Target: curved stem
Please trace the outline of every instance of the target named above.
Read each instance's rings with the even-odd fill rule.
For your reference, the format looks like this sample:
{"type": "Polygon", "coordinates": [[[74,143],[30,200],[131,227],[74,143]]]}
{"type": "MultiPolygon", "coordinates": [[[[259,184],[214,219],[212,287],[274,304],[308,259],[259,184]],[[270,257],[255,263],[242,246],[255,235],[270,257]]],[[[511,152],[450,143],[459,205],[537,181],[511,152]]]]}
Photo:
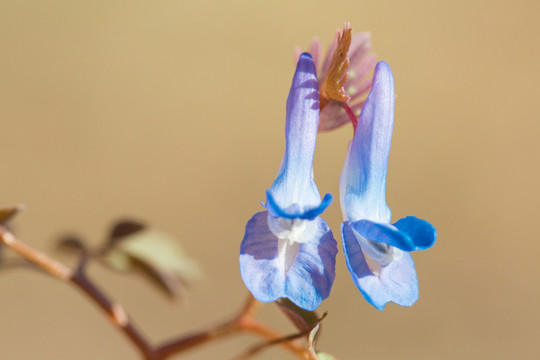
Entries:
{"type": "Polygon", "coordinates": [[[54,277],[67,282],[73,274],[72,270],[66,266],[49,257],[45,254],[37,251],[24,243],[15,238],[13,234],[7,230],[4,226],[0,226],[0,239],[2,243],[27,260],[40,268],[54,277]]]}
{"type": "Polygon", "coordinates": [[[88,279],[86,275],[82,272],[77,271],[70,279],[71,282],[97,304],[108,316],[110,320],[116,327],[120,329],[148,360],[155,359],[151,356],[153,352],[152,346],[149,343],[129,318],[128,315],[122,306],[110,300],[104,294],[93,282],[88,279]]]}
{"type": "MultiPolygon", "coordinates": [[[[81,291],[107,314],[113,325],[123,332],[140,352],[145,360],[164,360],[174,355],[203,344],[211,340],[215,340],[226,336],[241,332],[247,332],[255,334],[267,340],[282,339],[282,335],[256,320],[255,316],[259,303],[250,294],[247,301],[238,315],[229,320],[205,330],[182,336],[157,346],[152,346],[130,319],[123,307],[109,299],[101,289],[86,276],[85,269],[87,258],[83,258],[75,271],[20,241],[10,232],[5,227],[0,225],[0,242],[5,245],[30,262],[54,277],[73,285],[81,291]]],[[[306,359],[307,352],[305,347],[295,339],[290,340],[279,344],[302,359],[306,359]]]]}
{"type": "Polygon", "coordinates": [[[132,323],[123,307],[113,302],[91,281],[88,278],[84,272],[84,264],[75,271],[20,241],[10,232],[4,226],[0,226],[0,241],[15,252],[33,264],[37,266],[54,277],[66,282],[71,283],[81,290],[106,313],[113,324],[123,332],[140,351],[147,360],[154,360],[151,356],[152,348],[141,333],[132,323]]]}
{"type": "MultiPolygon", "coordinates": [[[[175,340],[170,341],[156,348],[157,360],[165,359],[169,356],[199,345],[208,341],[214,340],[239,332],[247,332],[255,334],[267,340],[280,339],[282,335],[256,320],[254,317],[260,304],[250,293],[244,306],[238,315],[231,319],[206,330],[201,331],[187,336],[183,336],[175,340]]],[[[281,344],[284,348],[296,355],[301,359],[305,359],[306,355],[306,351],[302,344],[294,339],[281,344]]]]}

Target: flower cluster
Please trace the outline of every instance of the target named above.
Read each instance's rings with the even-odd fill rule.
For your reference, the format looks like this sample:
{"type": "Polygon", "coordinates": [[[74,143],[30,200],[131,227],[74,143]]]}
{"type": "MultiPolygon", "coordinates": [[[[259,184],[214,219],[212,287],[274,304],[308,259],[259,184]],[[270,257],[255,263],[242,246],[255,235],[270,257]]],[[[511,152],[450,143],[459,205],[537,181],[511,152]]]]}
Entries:
{"type": "MultiPolygon", "coordinates": [[[[335,277],[335,260],[338,249],[332,231],[320,216],[333,200],[329,193],[322,199],[313,178],[313,159],[319,123],[321,103],[328,100],[323,93],[325,81],[317,78],[315,62],[310,54],[304,53],[299,56],[286,106],[286,121],[285,128],[286,148],[278,176],[266,194],[265,211],[258,212],[248,221],[240,251],[240,268],[242,279],[255,298],[263,302],[271,302],[286,297],[303,309],[314,310],[328,297],[335,277]]],[[[393,75],[387,63],[379,62],[375,67],[369,93],[358,119],[353,121],[355,128],[354,136],[350,144],[340,180],[340,201],[345,220],[341,227],[343,249],[347,265],[353,281],[367,301],[381,311],[388,301],[404,306],[410,306],[418,299],[418,281],[410,252],[430,248],[436,240],[436,229],[427,222],[414,217],[405,217],[391,225],[391,213],[385,198],[386,179],[394,116],[394,100],[393,75]]],[[[339,100],[334,105],[334,113],[338,118],[330,119],[326,113],[327,130],[345,123],[342,114],[337,113],[339,100]]],[[[332,76],[328,67],[323,66],[323,79],[332,76]]],[[[347,73],[339,77],[339,86],[345,85],[347,73]]],[[[348,66],[349,58],[338,60],[348,66]]],[[[357,45],[354,52],[359,59],[357,45]]],[[[340,45],[330,51],[339,51],[340,45]]]]}

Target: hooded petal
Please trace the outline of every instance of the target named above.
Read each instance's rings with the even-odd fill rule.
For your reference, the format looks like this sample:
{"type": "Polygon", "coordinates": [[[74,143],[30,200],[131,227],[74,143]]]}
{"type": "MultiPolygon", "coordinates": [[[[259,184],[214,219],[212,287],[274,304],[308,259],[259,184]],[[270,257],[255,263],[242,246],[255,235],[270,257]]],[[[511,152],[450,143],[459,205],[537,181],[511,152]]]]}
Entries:
{"type": "Polygon", "coordinates": [[[319,99],[318,84],[314,62],[309,54],[303,53],[299,58],[287,101],[286,112],[286,126],[285,130],[286,146],[285,153],[279,173],[270,190],[276,204],[282,209],[286,209],[295,204],[302,209],[318,207],[321,202],[320,195],[313,179],[313,162],[319,118],[319,99]]]}
{"type": "Polygon", "coordinates": [[[343,245],[346,263],[354,283],[367,301],[379,310],[383,310],[387,302],[393,302],[402,306],[411,306],[418,300],[418,282],[414,265],[412,258],[408,252],[403,252],[391,262],[374,270],[371,269],[351,226],[346,222],[342,224],[342,233],[343,245]]]}
{"type": "Polygon", "coordinates": [[[335,276],[335,259],[337,252],[337,245],[330,230],[324,220],[320,218],[315,218],[312,225],[317,227],[316,235],[309,241],[301,243],[285,244],[274,235],[268,226],[268,212],[264,211],[256,214],[249,220],[241,246],[240,257],[240,268],[242,279],[257,300],[264,302],[271,302],[281,298],[288,298],[301,308],[311,311],[316,309],[324,299],[328,298],[335,276]]]}
{"type": "Polygon", "coordinates": [[[375,68],[372,88],[362,109],[355,134],[350,146],[341,179],[344,211],[348,219],[352,221],[366,219],[382,223],[390,223],[391,214],[386,202],[385,194],[387,167],[392,135],[394,112],[394,95],[393,76],[390,68],[387,63],[380,61],[375,68]]]}
{"type": "Polygon", "coordinates": [[[367,220],[359,220],[354,222],[349,222],[349,226],[354,230],[354,232],[363,237],[372,241],[386,244],[400,249],[406,251],[411,251],[415,250],[415,244],[408,234],[397,229],[394,225],[379,223],[367,220]]]}
{"type": "Polygon", "coordinates": [[[428,249],[436,242],[436,230],[429,222],[412,216],[401,219],[393,225],[373,222],[368,220],[359,220],[349,224],[356,233],[363,237],[372,241],[383,243],[400,249],[406,251],[415,251],[428,249]]]}
{"type": "Polygon", "coordinates": [[[397,221],[394,225],[399,231],[407,235],[411,238],[414,245],[414,250],[424,250],[430,248],[435,243],[436,239],[436,230],[430,223],[426,221],[413,216],[408,216],[397,221]]]}

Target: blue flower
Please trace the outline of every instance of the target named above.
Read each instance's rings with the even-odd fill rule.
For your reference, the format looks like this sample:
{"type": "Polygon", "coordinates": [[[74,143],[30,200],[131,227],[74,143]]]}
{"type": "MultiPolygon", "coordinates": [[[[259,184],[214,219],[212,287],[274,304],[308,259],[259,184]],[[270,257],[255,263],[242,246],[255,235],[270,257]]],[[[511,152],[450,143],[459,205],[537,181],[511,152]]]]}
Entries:
{"type": "Polygon", "coordinates": [[[393,127],[394,107],[394,94],[393,77],[390,67],[384,62],[379,62],[375,69],[372,88],[360,115],[353,139],[350,145],[340,181],[341,206],[346,220],[342,225],[342,237],[345,256],[348,268],[355,284],[369,303],[379,310],[383,310],[386,303],[390,301],[402,306],[410,306],[415,303],[418,297],[418,282],[413,260],[409,252],[426,249],[432,246],[436,239],[436,229],[426,221],[413,217],[406,217],[390,225],[391,212],[386,203],[385,195],[387,167],[393,127]]]}
{"type": "Polygon", "coordinates": [[[323,201],[313,179],[313,162],[319,118],[319,100],[318,83],[313,60],[309,54],[305,53],[300,56],[286,105],[286,124],[285,131],[286,145],[285,154],[277,178],[266,193],[266,211],[257,213],[248,221],[240,251],[240,269],[242,278],[246,286],[257,300],[264,302],[271,302],[281,298],[287,298],[303,309],[311,311],[317,308],[324,299],[328,297],[335,275],[335,259],[337,252],[336,242],[326,222],[318,216],[330,205],[332,198],[330,194],[326,194],[323,201]]]}

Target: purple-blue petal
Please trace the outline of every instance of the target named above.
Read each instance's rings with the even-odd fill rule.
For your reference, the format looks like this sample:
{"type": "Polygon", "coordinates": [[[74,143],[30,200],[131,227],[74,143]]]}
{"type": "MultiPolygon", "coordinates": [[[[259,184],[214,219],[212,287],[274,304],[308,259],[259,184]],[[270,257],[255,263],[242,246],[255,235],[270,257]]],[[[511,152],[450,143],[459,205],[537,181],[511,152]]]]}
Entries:
{"type": "Polygon", "coordinates": [[[393,302],[402,306],[411,306],[418,300],[418,282],[414,265],[412,258],[408,252],[404,252],[400,258],[394,260],[387,265],[381,267],[380,274],[375,274],[370,268],[363,253],[359,243],[352,229],[347,222],[344,222],[341,229],[342,233],[343,245],[346,263],[354,283],[367,301],[379,310],[383,310],[387,302],[393,302]]]}
{"type": "Polygon", "coordinates": [[[318,207],[321,201],[319,192],[313,180],[313,162],[319,119],[319,99],[318,82],[314,62],[309,54],[305,53],[300,56],[290,89],[286,107],[286,116],[285,137],[286,143],[285,153],[279,173],[270,189],[271,193],[279,207],[284,209],[294,204],[299,205],[302,209],[318,207]]]}
{"type": "Polygon", "coordinates": [[[389,224],[378,223],[368,220],[357,220],[359,221],[349,222],[349,225],[361,236],[369,240],[386,244],[400,249],[406,251],[411,251],[416,250],[414,242],[408,234],[399,230],[395,227],[389,224]]]}
{"type": "Polygon", "coordinates": [[[269,229],[267,219],[269,213],[265,211],[257,213],[248,221],[244,238],[241,245],[240,254],[240,269],[242,278],[246,286],[257,300],[264,302],[271,302],[281,298],[288,298],[301,308],[311,311],[315,310],[329,295],[335,276],[335,259],[337,252],[337,245],[329,228],[324,220],[320,218],[313,219],[319,228],[318,236],[309,241],[299,244],[299,250],[293,263],[286,273],[280,270],[280,266],[278,262],[278,239],[269,229]]]}
{"type": "Polygon", "coordinates": [[[430,248],[435,243],[436,239],[436,230],[430,223],[426,221],[413,216],[408,216],[397,221],[394,225],[399,231],[408,235],[412,240],[414,246],[414,250],[424,250],[430,248]]]}
{"type": "Polygon", "coordinates": [[[265,206],[271,215],[275,217],[281,217],[291,219],[298,218],[303,219],[307,219],[311,220],[323,213],[326,209],[332,202],[333,198],[331,194],[326,194],[321,202],[319,206],[311,208],[304,209],[297,211],[291,211],[280,207],[275,200],[271,192],[267,189],[266,194],[267,200],[265,206]]]}
{"type": "Polygon", "coordinates": [[[354,221],[362,219],[367,219],[384,223],[390,221],[390,211],[387,205],[385,195],[387,170],[394,120],[394,87],[392,71],[386,62],[379,62],[375,67],[372,87],[361,112],[353,140],[352,140],[342,175],[342,184],[341,189],[345,214],[349,220],[354,221]]]}

